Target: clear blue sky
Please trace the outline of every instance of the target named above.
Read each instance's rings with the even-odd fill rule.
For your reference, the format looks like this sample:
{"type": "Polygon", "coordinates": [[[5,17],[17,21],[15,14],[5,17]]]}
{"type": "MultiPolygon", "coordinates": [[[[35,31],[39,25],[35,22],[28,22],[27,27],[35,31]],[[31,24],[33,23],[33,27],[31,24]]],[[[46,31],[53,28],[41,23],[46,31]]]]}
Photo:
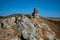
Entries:
{"type": "Polygon", "coordinates": [[[14,14],[18,13],[31,14],[32,13],[34,8],[38,8],[39,10],[39,15],[45,17],[60,17],[60,0],[0,0],[0,16],[4,16],[13,14],[16,13],[14,14]]]}

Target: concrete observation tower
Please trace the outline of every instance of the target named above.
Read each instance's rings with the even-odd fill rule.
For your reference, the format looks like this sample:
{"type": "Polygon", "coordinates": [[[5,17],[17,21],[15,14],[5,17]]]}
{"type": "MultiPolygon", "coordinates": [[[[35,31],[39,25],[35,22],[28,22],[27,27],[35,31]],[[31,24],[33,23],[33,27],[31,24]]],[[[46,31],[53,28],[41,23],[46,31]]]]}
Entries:
{"type": "Polygon", "coordinates": [[[32,14],[33,18],[38,18],[39,17],[38,13],[38,9],[36,8],[34,8],[34,12],[32,14]]]}

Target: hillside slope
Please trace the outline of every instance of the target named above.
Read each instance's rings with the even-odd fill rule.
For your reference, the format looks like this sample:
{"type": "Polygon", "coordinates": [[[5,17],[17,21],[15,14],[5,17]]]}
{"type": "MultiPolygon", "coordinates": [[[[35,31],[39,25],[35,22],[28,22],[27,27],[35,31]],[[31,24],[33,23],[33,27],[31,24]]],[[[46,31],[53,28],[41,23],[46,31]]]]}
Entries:
{"type": "Polygon", "coordinates": [[[60,19],[48,19],[41,17],[34,20],[37,20],[37,22],[43,22],[49,25],[49,26],[56,34],[59,39],[60,37],[60,31],[59,33],[60,29],[60,19]]]}
{"type": "Polygon", "coordinates": [[[59,29],[60,31],[59,27],[60,29],[60,25],[57,24],[60,24],[60,21],[59,20],[51,19],[47,19],[42,17],[34,18],[30,15],[18,15],[20,16],[16,15],[12,16],[14,15],[11,16],[11,15],[7,17],[2,18],[4,17],[1,17],[0,20],[1,18],[0,23],[0,33],[1,31],[0,36],[0,40],[59,40],[60,38],[60,34],[59,29]]]}

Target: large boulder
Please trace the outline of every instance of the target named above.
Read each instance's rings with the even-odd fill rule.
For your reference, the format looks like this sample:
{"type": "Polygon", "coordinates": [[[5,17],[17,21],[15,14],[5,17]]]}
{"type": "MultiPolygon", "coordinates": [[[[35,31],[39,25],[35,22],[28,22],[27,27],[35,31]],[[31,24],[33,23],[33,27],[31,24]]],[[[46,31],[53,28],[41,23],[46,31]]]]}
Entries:
{"type": "Polygon", "coordinates": [[[35,40],[37,40],[37,30],[36,30],[34,25],[30,19],[27,19],[29,18],[23,15],[21,18],[21,20],[16,24],[20,26],[15,26],[20,28],[14,28],[17,30],[21,29],[22,31],[22,37],[23,35],[24,39],[35,40]],[[33,38],[34,39],[32,39],[32,38],[33,38]]]}

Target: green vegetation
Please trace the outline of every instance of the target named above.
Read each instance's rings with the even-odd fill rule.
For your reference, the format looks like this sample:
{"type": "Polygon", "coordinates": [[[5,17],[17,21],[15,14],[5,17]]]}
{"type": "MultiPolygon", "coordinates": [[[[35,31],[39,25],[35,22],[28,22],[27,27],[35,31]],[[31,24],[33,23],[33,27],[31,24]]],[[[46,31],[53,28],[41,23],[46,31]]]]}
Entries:
{"type": "Polygon", "coordinates": [[[31,17],[30,15],[32,14],[11,14],[13,15],[4,16],[0,16],[0,18],[4,18],[2,19],[13,17],[19,16],[17,17],[24,15],[28,17],[28,18],[32,18],[31,17]]]}

